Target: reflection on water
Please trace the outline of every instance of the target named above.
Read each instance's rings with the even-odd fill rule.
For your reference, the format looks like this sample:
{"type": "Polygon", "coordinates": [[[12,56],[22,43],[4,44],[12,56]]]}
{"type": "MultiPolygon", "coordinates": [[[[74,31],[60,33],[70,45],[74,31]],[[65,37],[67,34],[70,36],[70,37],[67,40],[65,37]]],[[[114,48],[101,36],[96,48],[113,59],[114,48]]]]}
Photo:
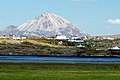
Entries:
{"type": "Polygon", "coordinates": [[[0,56],[0,62],[31,62],[46,63],[68,63],[75,64],[80,63],[95,64],[120,64],[120,58],[89,58],[75,57],[46,57],[32,56],[0,56]]]}

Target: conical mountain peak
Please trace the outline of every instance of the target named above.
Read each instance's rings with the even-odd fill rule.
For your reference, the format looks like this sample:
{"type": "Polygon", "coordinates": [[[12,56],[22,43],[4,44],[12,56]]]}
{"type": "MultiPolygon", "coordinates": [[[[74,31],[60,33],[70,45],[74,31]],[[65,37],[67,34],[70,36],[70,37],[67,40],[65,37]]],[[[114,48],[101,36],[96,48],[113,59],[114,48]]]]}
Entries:
{"type": "Polygon", "coordinates": [[[17,28],[18,32],[14,33],[17,35],[32,36],[43,36],[50,37],[58,35],[64,35],[68,37],[75,36],[89,35],[87,34],[74,25],[74,24],[60,16],[57,15],[53,13],[44,13],[39,16],[35,18],[29,20],[23,24],[18,27],[17,28]]]}
{"type": "Polygon", "coordinates": [[[35,18],[47,17],[50,17],[56,14],[50,13],[44,13],[42,14],[35,18]]]}
{"type": "Polygon", "coordinates": [[[44,19],[44,21],[53,21],[54,23],[54,21],[58,23],[59,24],[65,23],[63,22],[69,23],[69,21],[68,21],[62,17],[57,15],[53,13],[44,13],[39,16],[34,19],[40,20],[38,19],[44,19]]]}

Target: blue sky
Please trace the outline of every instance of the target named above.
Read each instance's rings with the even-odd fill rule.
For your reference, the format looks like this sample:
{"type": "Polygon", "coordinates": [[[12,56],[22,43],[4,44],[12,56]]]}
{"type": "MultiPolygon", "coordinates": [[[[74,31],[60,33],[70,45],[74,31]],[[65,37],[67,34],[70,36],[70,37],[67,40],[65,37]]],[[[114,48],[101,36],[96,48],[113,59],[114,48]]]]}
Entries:
{"type": "Polygon", "coordinates": [[[8,26],[9,25],[16,25],[18,26],[22,24],[28,20],[38,16],[43,13],[47,12],[51,12],[61,16],[67,19],[78,26],[79,28],[92,35],[103,35],[116,34],[120,34],[120,0],[0,0],[0,28],[1,30],[8,26]]]}

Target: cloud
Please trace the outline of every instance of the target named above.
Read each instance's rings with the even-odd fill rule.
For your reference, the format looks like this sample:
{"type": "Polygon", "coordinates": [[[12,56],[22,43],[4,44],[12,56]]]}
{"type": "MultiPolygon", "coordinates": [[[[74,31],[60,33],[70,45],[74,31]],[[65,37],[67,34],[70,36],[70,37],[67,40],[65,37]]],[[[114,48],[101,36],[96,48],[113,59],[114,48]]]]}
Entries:
{"type": "Polygon", "coordinates": [[[106,21],[110,24],[120,24],[120,19],[119,18],[117,19],[109,19],[106,21]]]}

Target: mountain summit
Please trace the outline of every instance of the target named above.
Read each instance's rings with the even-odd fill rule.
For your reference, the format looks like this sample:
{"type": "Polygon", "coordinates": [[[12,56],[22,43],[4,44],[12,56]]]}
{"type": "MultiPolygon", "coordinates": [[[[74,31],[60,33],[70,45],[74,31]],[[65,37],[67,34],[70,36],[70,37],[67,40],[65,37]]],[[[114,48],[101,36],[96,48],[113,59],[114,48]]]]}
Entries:
{"type": "Polygon", "coordinates": [[[20,32],[21,33],[24,35],[29,36],[44,36],[49,37],[59,35],[66,35],[67,37],[74,36],[78,36],[87,35],[87,34],[78,28],[73,24],[62,17],[57,15],[53,13],[46,13],[42,14],[39,16],[33,19],[29,20],[25,23],[21,25],[17,28],[20,32]]]}
{"type": "Polygon", "coordinates": [[[36,36],[43,37],[41,36],[50,37],[58,35],[64,35],[68,37],[75,36],[81,36],[88,35],[73,24],[67,20],[62,17],[57,15],[53,13],[45,13],[43,14],[42,14],[39,16],[33,19],[29,20],[23,24],[19,26],[16,28],[12,27],[11,29],[11,27],[2,31],[3,34],[6,34],[6,30],[8,31],[9,28],[10,32],[9,30],[10,33],[7,32],[7,34],[21,35],[26,36],[36,36]],[[13,28],[13,32],[12,30],[13,28]]]}

